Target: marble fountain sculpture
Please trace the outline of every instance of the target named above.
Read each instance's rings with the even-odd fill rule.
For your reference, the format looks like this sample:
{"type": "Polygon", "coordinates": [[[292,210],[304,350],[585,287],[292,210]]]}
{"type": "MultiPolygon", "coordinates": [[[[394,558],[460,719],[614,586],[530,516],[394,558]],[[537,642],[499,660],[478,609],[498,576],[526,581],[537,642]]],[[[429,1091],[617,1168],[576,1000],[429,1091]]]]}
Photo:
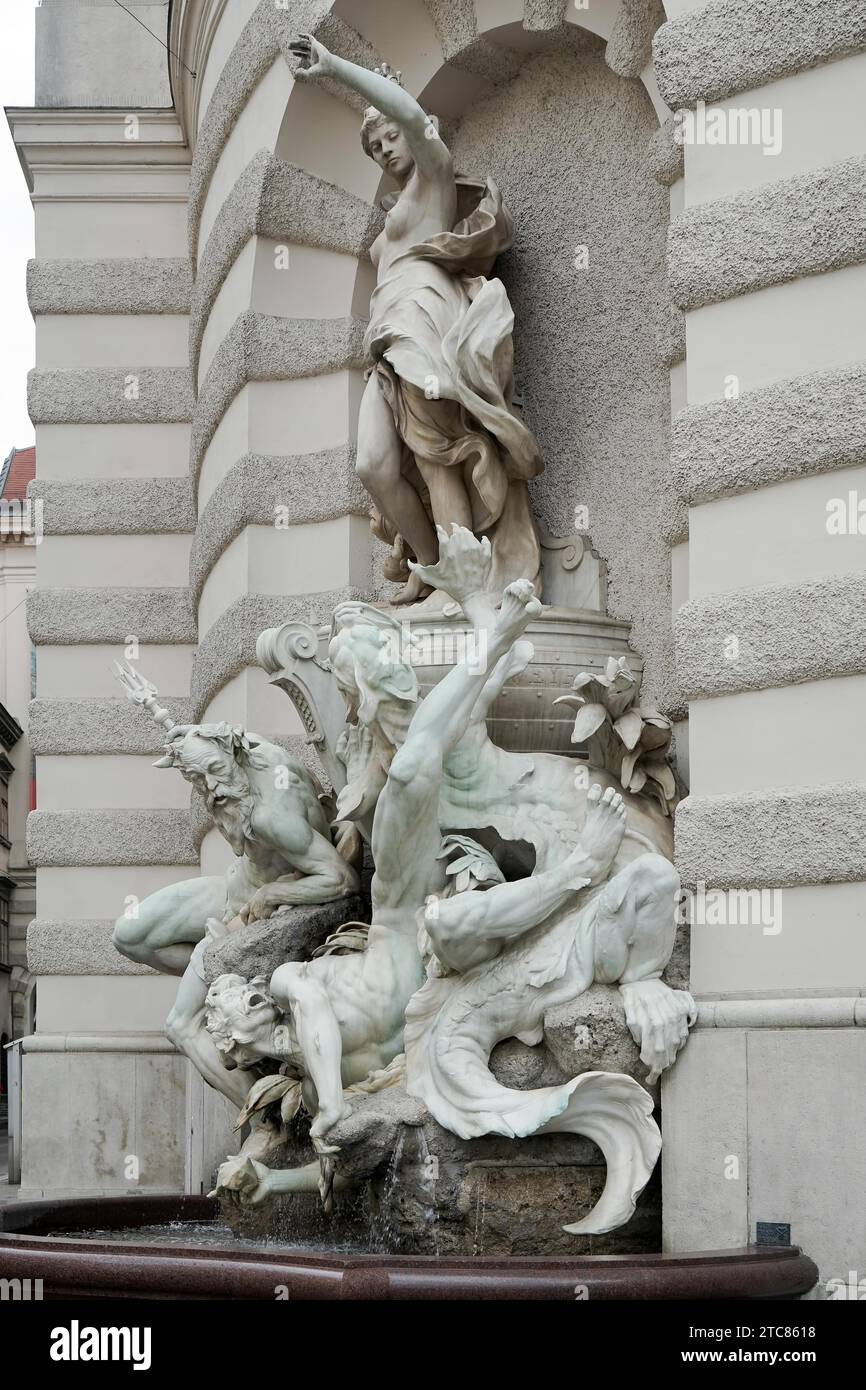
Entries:
{"type": "Polygon", "coordinates": [[[458,176],[437,126],[387,68],[367,72],[304,35],[293,44],[299,81],[338,80],[370,102],[360,134],[365,151],[396,184],[383,231],[370,250],[377,273],[366,340],[370,364],[358,424],[357,469],[373,500],[372,529],[390,547],[385,577],[403,584],[391,604],[341,603],[324,629],[293,621],[260,634],[257,661],[294,704],[329,786],[276,742],[227,723],[177,725],[146,676],[128,664],[117,669],[128,696],[165,731],[162,766],[190,781],[234,855],[226,872],[162,888],[117,921],[113,942],[125,956],[180,978],[166,1033],[208,1083],[232,1103],[243,1142],[218,1165],[214,1195],[22,1204],[0,1215],[0,1247],[17,1272],[48,1269],[54,1289],[148,1296],[273,1298],[275,1287],[304,1298],[497,1297],[630,1297],[796,1296],[814,1284],[816,1268],[795,1249],[661,1256],[657,1190],[648,1223],[634,1210],[660,1155],[656,1083],[686,1043],[696,1011],[674,952],[679,884],[673,861],[672,814],[682,789],[668,760],[671,722],[639,699],[641,660],[628,644],[629,625],[606,615],[604,570],[585,537],[550,538],[533,518],[527,484],[543,470],[539,447],[515,403],[511,306],[492,265],[512,241],[512,224],[495,184],[458,176]],[[286,1213],[314,1210],[320,1242],[309,1251],[190,1240],[168,1253],[145,1240],[121,1250],[112,1238],[55,1239],[58,1224],[134,1229],[159,1221],[213,1219],[217,1203],[237,1235],[285,1235],[286,1213]],[[383,1191],[397,1255],[374,1245],[348,1255],[339,1240],[360,1198],[367,1216],[381,1214],[383,1191]]]}
{"type": "Polygon", "coordinates": [[[607,1164],[603,1193],[563,1230],[578,1236],[609,1233],[628,1221],[660,1155],[653,1087],[685,1042],[696,1012],[690,995],[661,979],[675,944],[678,879],[672,864],[671,815],[679,788],[667,760],[670,721],[638,703],[639,663],[626,644],[627,629],[596,612],[540,601],[543,542],[532,515],[527,483],[543,469],[538,444],[513,404],[513,313],[493,260],[512,243],[513,226],[495,185],[458,176],[437,126],[387,68],[370,73],[303,35],[293,44],[299,80],[335,79],[371,101],[360,132],[364,149],[397,184],[383,231],[370,250],[377,274],[366,338],[370,364],[358,425],[357,468],[373,499],[373,530],[391,546],[386,577],[406,580],[391,605],[341,604],[327,634],[298,623],[261,634],[258,659],[295,702],[333,788],[326,795],[313,774],[274,743],[229,724],[176,727],[149,682],[129,665],[118,672],[128,694],[166,730],[166,754],[158,763],[191,781],[236,856],[226,874],[165,887],[116,924],[115,945],[128,957],[182,977],[166,1032],[210,1084],[236,1105],[248,1138],[219,1168],[216,1191],[247,1211],[289,1194],[320,1192],[323,1205],[387,1167],[406,1130],[424,1125],[428,1166],[438,1167],[437,1135],[456,1136],[464,1166],[471,1166],[472,1141],[495,1135],[515,1146],[562,1134],[594,1141],[607,1164]],[[629,1074],[611,1063],[544,1054],[548,1019],[599,985],[619,995],[618,1031],[634,1040],[629,1074]],[[508,1041],[534,1060],[514,1085],[494,1074],[490,1054],[508,1041]],[[309,1161],[287,1162],[301,1110],[309,1122],[309,1161]],[[547,641],[537,659],[531,635],[547,641]],[[364,857],[373,876],[362,890],[364,857]]]}
{"type": "Polygon", "coordinates": [[[456,525],[440,532],[437,564],[413,567],[424,583],[457,605],[471,636],[468,650],[421,699],[410,626],[385,609],[349,602],[336,608],[323,661],[317,632],[299,623],[262,634],[259,656],[295,698],[334,772],[335,802],[320,792],[312,776],[274,744],[227,725],[173,726],[150,684],[129,666],[121,674],[129,695],[166,728],[167,753],[160,761],[197,786],[236,857],[225,878],[184,881],[143,901],[136,919],[118,921],[115,944],[133,958],[183,975],[167,1033],[213,1085],[235,1102],[251,1127],[247,1142],[218,1170],[217,1189],[252,1207],[283,1194],[319,1191],[327,1209],[336,1190],[363,1181],[390,1159],[398,1128],[418,1123],[419,1103],[443,1130],[465,1141],[496,1134],[514,1142],[559,1133],[582,1135],[599,1145],[608,1169],[603,1194],[588,1214],[564,1228],[577,1235],[606,1233],[628,1221],[657,1161],[661,1142],[650,1092],[630,1074],[587,1069],[556,1084],[521,1089],[502,1084],[490,1069],[490,1053],[507,1038],[537,1048],[550,1013],[599,983],[617,988],[650,1086],[673,1063],[695,1014],[691,997],[660,979],[675,944],[678,879],[670,860],[670,809],[677,787],[664,755],[671,728],[659,713],[636,706],[637,682],[623,657],[610,657],[603,672],[579,674],[566,701],[576,707],[575,738],[589,742],[590,761],[498,747],[488,735],[487,718],[496,701],[530,668],[535,652],[524,633],[543,610],[528,579],[508,583],[494,607],[491,543],[456,525]],[[208,979],[205,955],[241,932],[250,945],[279,907],[344,900],[356,887],[360,845],[372,857],[369,926],[355,922],[329,935],[309,959],[280,962],[267,979],[227,970],[208,979]],[[302,1105],[309,1118],[313,1159],[297,1167],[272,1166],[302,1105]],[[313,687],[327,692],[320,713],[313,687]]]}

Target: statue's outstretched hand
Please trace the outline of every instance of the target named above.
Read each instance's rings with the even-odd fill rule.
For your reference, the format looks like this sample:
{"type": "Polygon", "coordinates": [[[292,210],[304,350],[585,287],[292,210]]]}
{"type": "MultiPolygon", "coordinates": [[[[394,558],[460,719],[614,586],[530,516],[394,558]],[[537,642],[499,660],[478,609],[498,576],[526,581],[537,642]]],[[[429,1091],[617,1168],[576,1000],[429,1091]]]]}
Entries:
{"type": "Polygon", "coordinates": [[[453,524],[450,536],[442,526],[436,526],[439,545],[439,561],[434,565],[423,565],[409,560],[409,567],[427,584],[434,588],[442,590],[459,603],[474,595],[488,591],[491,585],[492,550],[488,537],[478,538],[466,528],[453,524]]]}
{"type": "Polygon", "coordinates": [[[301,34],[289,44],[290,51],[300,60],[298,67],[294,69],[294,76],[302,80],[321,78],[327,76],[330,70],[329,61],[331,55],[325,46],[308,34],[301,34]]]}

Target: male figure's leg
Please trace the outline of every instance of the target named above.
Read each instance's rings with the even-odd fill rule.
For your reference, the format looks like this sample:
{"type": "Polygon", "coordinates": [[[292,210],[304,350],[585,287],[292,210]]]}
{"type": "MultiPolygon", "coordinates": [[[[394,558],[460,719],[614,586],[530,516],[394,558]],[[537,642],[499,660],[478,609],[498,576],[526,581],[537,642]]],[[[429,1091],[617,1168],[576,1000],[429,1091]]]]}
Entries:
{"type": "Polygon", "coordinates": [[[595,980],[606,983],[618,982],[626,1010],[626,1022],[650,1072],[647,1081],[654,1082],[673,1061],[688,1036],[688,1030],[697,1015],[693,999],[686,991],[674,991],[660,979],[672,951],[676,933],[676,905],[680,879],[672,864],[661,855],[649,854],[638,857],[606,883],[597,903],[595,965],[595,980]]]}
{"type": "Polygon", "coordinates": [[[226,1068],[223,1064],[220,1052],[205,1025],[207,988],[204,975],[202,957],[206,942],[204,937],[195,947],[180,983],[175,1001],[166,1021],[166,1035],[176,1048],[190,1060],[207,1083],[226,1097],[240,1109],[244,1103],[252,1083],[250,1078],[243,1070],[226,1068]]]}
{"type": "Polygon", "coordinates": [[[473,625],[477,656],[483,653],[484,659],[462,660],[431,690],[415,711],[404,747],[413,739],[422,739],[443,757],[453,750],[470,723],[476,703],[490,680],[497,664],[511,649],[531,620],[542,611],[529,581],[519,579],[505,588],[499,611],[492,610],[486,596],[490,575],[490,542],[478,542],[466,529],[457,529],[449,536],[440,528],[440,562],[435,566],[413,566],[427,583],[457,598],[473,625]]]}
{"type": "Polygon", "coordinates": [[[225,878],[205,877],[167,886],[142,901],[135,911],[117,918],[112,941],[116,948],[128,958],[168,974],[182,976],[176,999],[166,1022],[166,1034],[176,1047],[190,1059],[207,1082],[240,1107],[250,1086],[245,1074],[224,1069],[217,1048],[204,1027],[204,1008],[206,988],[199,958],[194,958],[195,951],[203,946],[208,920],[212,917],[222,920],[227,904],[225,878]]]}
{"type": "Polygon", "coordinates": [[[222,919],[226,909],[226,882],[222,877],[206,877],[187,880],[158,890],[120,916],[116,921],[112,940],[117,950],[131,960],[148,965],[162,973],[182,975],[187,967],[192,949],[205,933],[207,921],[212,917],[222,919]]]}
{"type": "Polygon", "coordinates": [[[494,666],[512,647],[532,617],[542,610],[528,581],[518,581],[506,589],[499,612],[492,611],[484,595],[490,566],[490,547],[463,529],[448,536],[440,529],[441,558],[436,567],[414,567],[427,582],[460,597],[478,638],[478,650],[484,645],[488,661],[461,661],[428,693],[413,715],[404,744],[392,760],[387,783],[379,798],[373,832],[373,851],[377,870],[373,883],[374,907],[421,906],[429,887],[433,865],[441,840],[438,819],[438,803],[444,758],[455,748],[469,726],[477,700],[488,683],[494,666]],[[473,590],[464,598],[465,586],[473,590]]]}
{"type": "Polygon", "coordinates": [[[339,1024],[324,982],[311,973],[308,965],[291,962],[278,967],[271,979],[270,988],[276,1002],[291,1015],[295,1033],[302,1052],[309,1077],[315,1087],[317,1096],[317,1112],[311,1127],[311,1137],[318,1152],[326,1153],[334,1151],[325,1142],[324,1136],[346,1113],[341,1072],[342,1062],[342,1039],[339,1024]]]}

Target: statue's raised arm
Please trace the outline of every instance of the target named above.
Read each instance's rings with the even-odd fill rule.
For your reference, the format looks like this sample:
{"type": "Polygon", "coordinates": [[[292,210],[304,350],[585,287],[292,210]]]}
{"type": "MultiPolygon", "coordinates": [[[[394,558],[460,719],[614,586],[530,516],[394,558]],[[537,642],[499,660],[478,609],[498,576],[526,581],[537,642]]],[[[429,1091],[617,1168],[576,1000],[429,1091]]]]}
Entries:
{"type": "Polygon", "coordinates": [[[300,61],[294,75],[301,80],[331,78],[360,93],[382,117],[396,122],[405,136],[420,176],[440,174],[444,170],[451,176],[450,156],[439,136],[437,123],[402,86],[400,73],[392,74],[385,64],[382,69],[370,70],[335,55],[311,35],[303,34],[290,44],[290,49],[300,61]]]}

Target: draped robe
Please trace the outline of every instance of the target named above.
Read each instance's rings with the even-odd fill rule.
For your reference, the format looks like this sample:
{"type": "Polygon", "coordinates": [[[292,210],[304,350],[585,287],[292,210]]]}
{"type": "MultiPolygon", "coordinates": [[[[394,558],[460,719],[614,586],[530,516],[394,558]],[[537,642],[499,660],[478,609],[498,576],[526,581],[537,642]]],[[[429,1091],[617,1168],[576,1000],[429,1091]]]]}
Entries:
{"type": "MultiPolygon", "coordinates": [[[[490,537],[495,588],[521,576],[539,583],[540,549],[526,484],[544,469],[537,441],[513,409],[513,311],[501,280],[487,278],[497,255],[513,244],[513,225],[495,184],[457,178],[458,219],[453,230],[432,236],[400,255],[388,266],[372,296],[366,346],[403,445],[403,472],[431,512],[425,478],[436,467],[461,468],[476,534],[490,537]]],[[[410,553],[386,518],[374,512],[374,531],[394,546],[397,560],[410,553]]],[[[394,566],[387,577],[399,576],[394,566]]]]}

